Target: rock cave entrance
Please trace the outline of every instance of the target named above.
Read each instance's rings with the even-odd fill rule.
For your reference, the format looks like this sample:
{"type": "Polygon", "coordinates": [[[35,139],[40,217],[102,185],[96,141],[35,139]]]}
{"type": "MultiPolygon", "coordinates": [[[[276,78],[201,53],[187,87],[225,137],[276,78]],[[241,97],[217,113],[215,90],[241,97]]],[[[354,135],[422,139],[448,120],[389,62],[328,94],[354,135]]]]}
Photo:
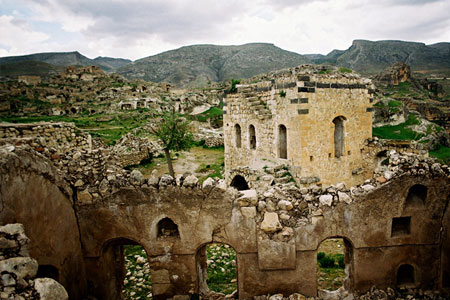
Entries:
{"type": "Polygon", "coordinates": [[[337,237],[335,238],[329,238],[323,241],[319,246],[317,250],[317,282],[318,290],[334,291],[343,286],[347,291],[352,289],[353,252],[353,245],[346,239],[337,237]]]}
{"type": "Polygon", "coordinates": [[[198,250],[196,257],[199,285],[199,293],[205,297],[214,299],[227,295],[228,299],[238,299],[238,290],[237,275],[238,273],[236,252],[230,245],[222,243],[211,243],[205,245],[198,250]]]}
{"type": "Polygon", "coordinates": [[[111,282],[115,282],[116,291],[116,295],[110,294],[111,298],[118,299],[132,300],[137,299],[153,299],[152,292],[152,286],[150,274],[150,268],[147,254],[144,247],[134,241],[127,239],[117,239],[112,241],[111,241],[104,247],[103,256],[104,263],[110,265],[111,270],[110,274],[113,278],[112,279],[108,278],[111,282]]]}
{"type": "Polygon", "coordinates": [[[231,182],[230,186],[231,186],[235,188],[240,191],[243,190],[248,190],[249,188],[248,184],[244,177],[240,175],[236,175],[231,182]]]}

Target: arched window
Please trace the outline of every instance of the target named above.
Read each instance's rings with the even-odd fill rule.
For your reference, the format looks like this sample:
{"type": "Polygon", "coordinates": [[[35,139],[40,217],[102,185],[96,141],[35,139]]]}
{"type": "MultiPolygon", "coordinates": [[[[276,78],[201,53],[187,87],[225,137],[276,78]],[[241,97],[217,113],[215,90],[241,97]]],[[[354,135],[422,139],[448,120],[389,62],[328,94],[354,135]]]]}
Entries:
{"type": "Polygon", "coordinates": [[[250,149],[256,149],[256,136],[255,129],[254,125],[250,125],[249,128],[249,145],[250,149]]]}
{"type": "Polygon", "coordinates": [[[237,148],[241,148],[241,128],[239,124],[236,124],[235,127],[235,144],[237,148]]]}
{"type": "Polygon", "coordinates": [[[157,228],[158,232],[157,237],[160,238],[175,237],[179,237],[179,235],[178,226],[169,218],[164,218],[158,222],[157,228]]]}
{"type": "Polygon", "coordinates": [[[415,184],[417,185],[414,185],[409,189],[408,194],[406,200],[406,206],[417,206],[424,205],[427,197],[427,187],[423,185],[419,184],[415,184]]]}
{"type": "Polygon", "coordinates": [[[414,267],[408,264],[404,264],[399,267],[397,273],[397,285],[413,285],[415,281],[414,278],[414,267]]]}
{"type": "Polygon", "coordinates": [[[248,184],[243,176],[239,175],[236,175],[231,182],[231,184],[230,185],[238,190],[248,190],[249,188],[248,184]]]}
{"type": "Polygon", "coordinates": [[[279,158],[286,159],[287,159],[287,130],[285,126],[283,125],[279,125],[279,158]]]}
{"type": "Polygon", "coordinates": [[[335,157],[338,158],[344,155],[345,147],[345,132],[344,123],[345,119],[343,116],[339,116],[334,119],[333,122],[335,126],[334,131],[334,147],[335,157]]]}

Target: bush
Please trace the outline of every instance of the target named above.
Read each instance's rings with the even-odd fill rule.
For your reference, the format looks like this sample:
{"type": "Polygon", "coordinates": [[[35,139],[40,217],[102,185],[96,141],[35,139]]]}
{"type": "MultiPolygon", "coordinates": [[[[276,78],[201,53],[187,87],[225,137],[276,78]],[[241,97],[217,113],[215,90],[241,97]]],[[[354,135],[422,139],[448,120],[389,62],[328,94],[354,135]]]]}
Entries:
{"type": "Polygon", "coordinates": [[[337,261],[339,268],[344,269],[345,267],[344,255],[340,254],[338,254],[337,257],[337,261]]]}
{"type": "Polygon", "coordinates": [[[319,252],[317,255],[317,260],[320,261],[324,256],[325,258],[325,253],[323,252],[319,252]]]}
{"type": "Polygon", "coordinates": [[[326,255],[321,259],[319,260],[319,264],[321,268],[333,268],[335,265],[335,259],[332,257],[328,255],[326,255]]]}

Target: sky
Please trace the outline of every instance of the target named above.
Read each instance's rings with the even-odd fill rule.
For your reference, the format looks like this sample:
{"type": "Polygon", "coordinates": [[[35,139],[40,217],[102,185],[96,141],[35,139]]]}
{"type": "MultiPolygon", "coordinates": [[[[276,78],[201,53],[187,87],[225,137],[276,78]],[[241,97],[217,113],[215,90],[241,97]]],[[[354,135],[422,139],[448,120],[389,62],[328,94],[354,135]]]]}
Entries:
{"type": "Polygon", "coordinates": [[[281,48],[302,54],[315,53],[327,54],[334,49],[346,50],[354,39],[378,40],[401,40],[427,43],[450,42],[450,0],[261,0],[82,0],[0,0],[0,57],[45,52],[58,52],[77,51],[90,58],[104,56],[125,58],[134,60],[184,46],[197,44],[236,45],[255,42],[271,43],[281,48]]]}

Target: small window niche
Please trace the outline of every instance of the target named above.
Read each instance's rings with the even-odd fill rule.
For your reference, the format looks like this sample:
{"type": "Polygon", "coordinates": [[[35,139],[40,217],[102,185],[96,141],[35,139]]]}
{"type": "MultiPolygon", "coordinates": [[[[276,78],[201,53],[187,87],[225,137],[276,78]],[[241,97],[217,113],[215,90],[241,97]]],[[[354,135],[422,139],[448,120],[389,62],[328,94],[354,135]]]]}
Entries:
{"type": "Polygon", "coordinates": [[[256,149],[256,133],[254,125],[250,125],[249,128],[249,148],[252,149],[256,149]]]}
{"type": "Polygon", "coordinates": [[[414,268],[412,265],[407,264],[403,264],[398,268],[397,273],[397,286],[414,286],[415,283],[414,268]]]}
{"type": "Polygon", "coordinates": [[[415,184],[417,185],[414,185],[409,189],[407,197],[405,203],[407,208],[408,207],[419,207],[425,205],[425,203],[427,196],[427,187],[423,185],[419,184],[415,184]]]}
{"type": "Polygon", "coordinates": [[[391,237],[410,235],[411,231],[411,217],[409,216],[407,217],[401,217],[393,218],[392,221],[392,226],[391,237]]]}
{"type": "Polygon", "coordinates": [[[157,228],[158,232],[157,237],[160,238],[179,238],[179,233],[177,224],[176,224],[169,218],[164,218],[158,222],[157,228]]]}

